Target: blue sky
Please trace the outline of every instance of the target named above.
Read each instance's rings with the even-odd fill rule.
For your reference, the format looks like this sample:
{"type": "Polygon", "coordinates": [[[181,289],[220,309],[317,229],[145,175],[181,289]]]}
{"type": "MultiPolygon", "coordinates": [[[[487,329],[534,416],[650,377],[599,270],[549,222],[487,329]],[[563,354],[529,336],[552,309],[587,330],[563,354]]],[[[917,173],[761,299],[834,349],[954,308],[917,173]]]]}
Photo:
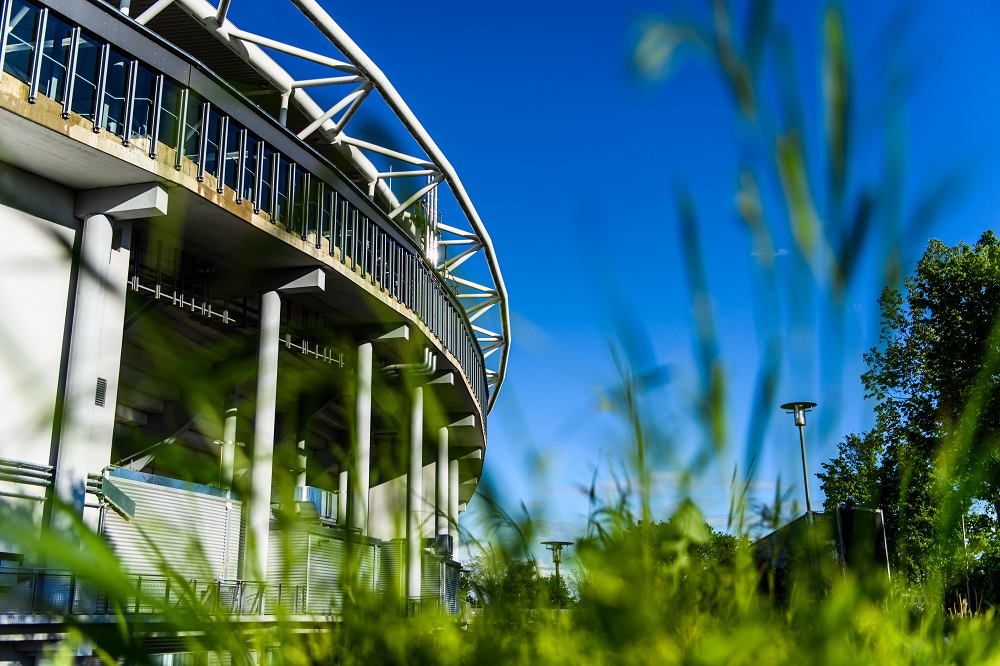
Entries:
{"type": "MultiPolygon", "coordinates": [[[[875,228],[857,279],[844,301],[841,343],[833,342],[820,288],[792,265],[788,234],[775,233],[776,294],[766,293],[747,232],[735,213],[739,127],[722,80],[704,57],[683,58],[661,81],[640,80],[629,61],[644,22],[666,16],[706,18],[703,2],[538,3],[391,2],[323,4],[331,14],[386,73],[454,165],[493,238],[510,296],[514,340],[506,384],[491,417],[486,471],[503,504],[514,511],[522,500],[534,517],[548,519],[541,536],[571,539],[583,529],[588,505],[578,487],[589,485],[596,469],[606,489],[609,466],[626,457],[627,432],[620,420],[599,409],[599,396],[616,382],[608,341],[629,347],[628,337],[649,343],[640,364],[667,366],[670,382],[647,397],[648,416],[668,434],[668,449],[654,459],[658,518],[665,519],[678,495],[677,474],[700,446],[701,432],[690,415],[698,384],[691,306],[672,188],[681,181],[692,193],[728,392],[726,404],[728,447],[689,490],[714,525],[725,527],[729,477],[735,464],[746,466],[745,442],[762,345],[762,320],[775,313],[782,342],[782,374],[756,469],[754,492],[762,502],[773,499],[775,480],[791,486],[789,500],[803,502],[797,434],[777,403],[801,398],[821,402],[807,429],[810,474],[817,472],[844,434],[869,427],[872,406],[862,400],[862,353],[878,341],[877,297],[884,265],[875,228]],[[792,302],[801,304],[802,317],[790,317],[792,302]]],[[[853,185],[879,182],[883,169],[885,61],[906,63],[909,73],[902,116],[903,211],[910,211],[925,191],[953,167],[964,166],[961,191],[925,234],[903,237],[903,273],[909,273],[929,237],[973,243],[986,228],[995,228],[1000,210],[1000,39],[1000,7],[986,0],[908,3],[903,13],[893,3],[845,2],[857,104],[853,120],[853,185]]],[[[822,2],[777,2],[776,19],[792,36],[812,169],[822,165],[819,67],[822,2]]],[[[242,26],[257,30],[269,3],[234,2],[230,17],[242,26]]],[[[774,78],[764,77],[764,96],[775,97],[774,78]]],[[[815,505],[823,499],[814,476],[810,482],[815,505]]],[[[779,204],[765,191],[765,207],[779,204]]],[[[294,28],[272,21],[276,32],[294,28]]],[[[746,3],[734,3],[738,18],[746,3]]]]}

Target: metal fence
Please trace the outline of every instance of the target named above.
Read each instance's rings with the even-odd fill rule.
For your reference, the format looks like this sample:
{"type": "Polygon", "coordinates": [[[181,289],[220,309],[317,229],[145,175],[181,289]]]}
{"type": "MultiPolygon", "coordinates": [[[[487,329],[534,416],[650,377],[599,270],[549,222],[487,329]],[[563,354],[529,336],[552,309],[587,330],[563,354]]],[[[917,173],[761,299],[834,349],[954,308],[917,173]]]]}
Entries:
{"type": "Polygon", "coordinates": [[[0,615],[30,616],[35,615],[161,615],[174,611],[196,610],[233,616],[248,615],[305,614],[305,587],[298,585],[271,584],[236,580],[200,581],[178,581],[163,577],[132,575],[129,580],[128,592],[123,595],[112,595],[94,583],[71,572],[13,567],[0,568],[0,615]]]}

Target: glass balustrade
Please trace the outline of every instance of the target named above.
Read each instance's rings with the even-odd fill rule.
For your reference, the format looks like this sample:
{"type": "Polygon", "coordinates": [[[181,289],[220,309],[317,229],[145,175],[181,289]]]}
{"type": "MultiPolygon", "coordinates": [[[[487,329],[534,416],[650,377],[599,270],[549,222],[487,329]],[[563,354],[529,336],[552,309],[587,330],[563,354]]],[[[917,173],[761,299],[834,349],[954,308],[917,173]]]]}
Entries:
{"type": "Polygon", "coordinates": [[[196,166],[200,180],[210,175],[220,192],[229,191],[303,239],[312,238],[319,248],[326,239],[328,252],[410,308],[456,357],[469,380],[479,405],[486,406],[486,382],[482,357],[472,333],[455,301],[447,295],[436,273],[329,183],[312,174],[206,100],[130,55],[67,22],[43,6],[24,0],[1,0],[7,4],[9,20],[3,35],[3,71],[28,85],[30,91],[64,104],[64,113],[75,113],[128,143],[141,138],[153,157],[161,144],[176,151],[174,167],[181,169],[186,159],[196,166]]]}

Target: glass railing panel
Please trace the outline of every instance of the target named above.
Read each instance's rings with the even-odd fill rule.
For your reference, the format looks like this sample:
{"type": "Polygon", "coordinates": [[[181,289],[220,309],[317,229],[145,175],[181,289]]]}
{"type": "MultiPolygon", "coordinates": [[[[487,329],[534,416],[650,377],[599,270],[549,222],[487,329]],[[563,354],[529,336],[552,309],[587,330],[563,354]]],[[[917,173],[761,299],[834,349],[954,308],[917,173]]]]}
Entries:
{"type": "Polygon", "coordinates": [[[63,101],[67,71],[67,66],[72,39],[72,28],[61,20],[50,14],[46,23],[45,37],[43,41],[42,58],[39,71],[39,81],[38,92],[59,102],[63,101]]]}
{"type": "Polygon", "coordinates": [[[320,231],[320,217],[322,206],[322,199],[325,186],[318,178],[309,178],[309,191],[305,201],[305,236],[313,238],[313,242],[319,245],[320,231]]]}
{"type": "Polygon", "coordinates": [[[235,192],[237,189],[237,178],[239,158],[240,140],[240,133],[243,129],[230,119],[226,130],[225,151],[222,174],[223,183],[235,192]]]}
{"type": "Polygon", "coordinates": [[[274,198],[275,202],[271,217],[275,221],[286,221],[287,213],[287,196],[288,176],[287,161],[279,155],[275,155],[272,166],[275,176],[272,184],[274,188],[274,198]]]}
{"type": "Polygon", "coordinates": [[[5,41],[6,45],[4,55],[3,71],[25,83],[29,83],[34,51],[35,37],[41,13],[40,9],[34,5],[23,0],[14,0],[11,11],[11,16],[5,41]]]}
{"type": "Polygon", "coordinates": [[[130,59],[112,48],[109,55],[107,78],[103,100],[103,115],[104,121],[103,128],[116,135],[122,136],[124,131],[125,98],[127,93],[128,75],[130,59]]]}
{"type": "Polygon", "coordinates": [[[220,174],[218,169],[220,165],[219,151],[220,133],[220,125],[222,121],[222,115],[212,108],[209,115],[208,127],[203,130],[207,133],[207,138],[205,156],[205,171],[219,178],[220,174]]]}
{"type": "MultiPolygon", "coordinates": [[[[437,276],[407,249],[388,236],[380,223],[367,217],[342,197],[335,189],[265,145],[258,137],[246,133],[243,149],[241,195],[301,236],[311,235],[320,247],[325,237],[332,252],[339,247],[341,259],[353,269],[358,268],[411,309],[452,352],[466,372],[481,404],[486,395],[485,378],[474,338],[437,276]]],[[[155,122],[158,73],[80,32],[70,111],[92,118],[99,109],[102,128],[122,137],[147,137],[155,129],[162,144],[182,147],[177,166],[184,156],[198,164],[204,155],[203,172],[213,174],[234,191],[240,186],[241,127],[174,82],[163,79],[158,130],[155,122]],[[101,82],[102,50],[107,48],[107,70],[102,99],[95,100],[101,82]],[[125,129],[129,90],[134,85],[135,94],[130,127],[125,129]]],[[[11,20],[8,31],[3,71],[30,84],[32,64],[38,67],[38,92],[60,102],[67,88],[65,79],[72,46],[72,27],[52,14],[43,22],[41,9],[25,0],[12,0],[11,20]],[[33,63],[35,43],[45,44],[41,59],[33,63]],[[45,23],[45,40],[36,39],[39,24],[45,23]]]]}
{"type": "Polygon", "coordinates": [[[85,33],[80,34],[74,84],[70,110],[93,121],[101,55],[101,46],[93,37],[85,33]]]}
{"type": "Polygon", "coordinates": [[[174,82],[168,79],[164,79],[160,115],[160,122],[157,140],[161,143],[172,148],[177,146],[178,140],[178,130],[180,121],[181,105],[183,97],[181,88],[174,82]]]}
{"type": "Polygon", "coordinates": [[[340,249],[340,258],[342,262],[345,261],[344,250],[346,243],[346,235],[347,203],[336,191],[334,195],[335,200],[333,206],[332,222],[333,226],[332,231],[332,246],[340,249]]]}
{"type": "Polygon", "coordinates": [[[291,193],[292,197],[291,220],[291,224],[290,229],[304,238],[307,234],[306,205],[309,193],[309,179],[300,167],[297,164],[292,171],[292,179],[293,187],[291,193]]]}
{"type": "Polygon", "coordinates": [[[258,171],[258,147],[260,143],[259,139],[248,132],[244,152],[244,172],[242,197],[251,201],[257,202],[259,207],[260,200],[255,190],[256,175],[258,171]]]}
{"type": "Polygon", "coordinates": [[[200,163],[200,149],[202,129],[202,107],[204,102],[196,96],[189,93],[187,105],[185,112],[185,121],[183,145],[183,155],[196,164],[200,163]]]}
{"type": "Polygon", "coordinates": [[[154,121],[157,75],[140,63],[137,68],[134,106],[132,120],[131,137],[149,138],[154,121]]]}
{"type": "Polygon", "coordinates": [[[261,176],[260,177],[261,191],[257,195],[256,203],[259,209],[273,216],[271,201],[272,200],[273,167],[275,156],[273,149],[265,145],[259,167],[261,176]]]}

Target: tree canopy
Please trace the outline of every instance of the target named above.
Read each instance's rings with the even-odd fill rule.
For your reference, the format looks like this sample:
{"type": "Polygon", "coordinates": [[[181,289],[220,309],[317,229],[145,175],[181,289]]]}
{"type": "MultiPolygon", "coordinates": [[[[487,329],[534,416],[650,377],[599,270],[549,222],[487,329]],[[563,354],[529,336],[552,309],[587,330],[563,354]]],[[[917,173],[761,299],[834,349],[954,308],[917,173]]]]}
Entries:
{"type": "MultiPolygon", "coordinates": [[[[976,519],[968,521],[984,540],[995,543],[1000,509],[1000,307],[1000,241],[988,230],[975,245],[950,246],[932,239],[912,275],[904,281],[904,290],[886,289],[880,297],[881,325],[879,344],[864,356],[868,369],[862,376],[866,397],[875,401],[876,424],[871,431],[849,435],[840,443],[837,457],[824,464],[820,474],[828,511],[841,502],[883,509],[894,566],[912,581],[922,580],[935,570],[944,569],[946,577],[961,578],[964,592],[964,567],[955,554],[964,556],[959,525],[963,514],[976,519]]],[[[986,566],[985,550],[972,556],[974,566],[986,566]]]]}

